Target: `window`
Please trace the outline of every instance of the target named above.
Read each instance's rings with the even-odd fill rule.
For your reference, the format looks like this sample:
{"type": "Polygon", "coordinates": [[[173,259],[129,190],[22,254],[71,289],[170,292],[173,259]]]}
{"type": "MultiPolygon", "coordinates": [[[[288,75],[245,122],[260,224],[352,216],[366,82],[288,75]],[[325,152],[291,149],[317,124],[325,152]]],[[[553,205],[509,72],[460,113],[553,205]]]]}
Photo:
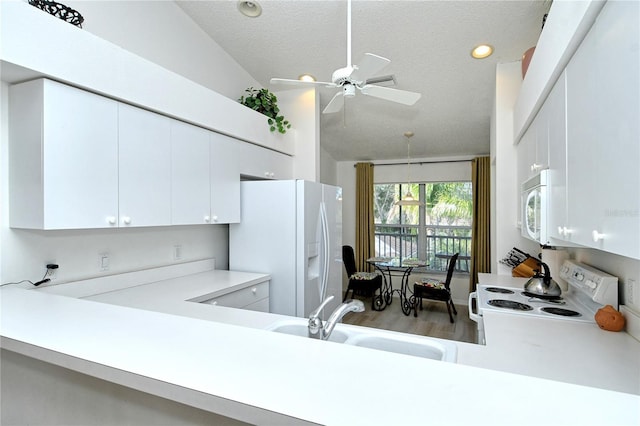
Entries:
{"type": "Polygon", "coordinates": [[[434,183],[398,184],[374,184],[375,256],[404,259],[413,258],[426,259],[429,264],[428,269],[434,271],[446,271],[449,257],[456,252],[460,253],[456,267],[457,272],[468,272],[470,259],[472,210],[472,191],[470,182],[440,182],[434,183]],[[407,192],[411,193],[415,199],[421,200],[424,204],[419,206],[399,206],[394,203],[407,192]]]}

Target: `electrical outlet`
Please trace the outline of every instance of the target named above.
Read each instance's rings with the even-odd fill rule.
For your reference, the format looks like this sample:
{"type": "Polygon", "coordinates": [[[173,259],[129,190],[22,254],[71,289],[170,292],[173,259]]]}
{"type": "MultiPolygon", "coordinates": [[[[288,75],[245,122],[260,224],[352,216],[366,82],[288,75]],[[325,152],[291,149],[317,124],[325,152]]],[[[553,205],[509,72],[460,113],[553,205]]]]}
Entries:
{"type": "Polygon", "coordinates": [[[46,270],[45,277],[43,278],[47,278],[51,281],[55,281],[57,277],[57,275],[58,267],[49,267],[52,265],[58,266],[55,260],[51,260],[53,261],[48,261],[45,266],[47,268],[46,270]]]}
{"type": "Polygon", "coordinates": [[[182,258],[182,246],[180,245],[174,245],[173,248],[173,259],[176,260],[181,260],[182,258]]]}
{"type": "Polygon", "coordinates": [[[100,253],[98,257],[98,264],[100,272],[109,271],[110,267],[110,258],[108,253],[100,253]]]}
{"type": "Polygon", "coordinates": [[[634,288],[636,284],[636,280],[633,278],[627,278],[625,288],[625,292],[624,296],[625,298],[625,304],[630,305],[634,304],[634,288]]]}

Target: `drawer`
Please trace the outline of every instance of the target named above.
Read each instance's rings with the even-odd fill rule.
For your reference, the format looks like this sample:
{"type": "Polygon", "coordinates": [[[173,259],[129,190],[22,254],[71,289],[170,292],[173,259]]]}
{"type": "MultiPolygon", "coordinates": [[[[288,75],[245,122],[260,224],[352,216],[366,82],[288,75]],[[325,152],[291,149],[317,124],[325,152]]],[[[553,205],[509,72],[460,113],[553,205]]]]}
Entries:
{"type": "Polygon", "coordinates": [[[203,303],[228,307],[239,308],[243,308],[248,305],[269,297],[269,280],[255,285],[250,286],[245,288],[210,300],[203,303]]]}
{"type": "Polygon", "coordinates": [[[243,307],[243,309],[261,312],[269,312],[270,305],[269,304],[269,298],[266,298],[243,307]]]}

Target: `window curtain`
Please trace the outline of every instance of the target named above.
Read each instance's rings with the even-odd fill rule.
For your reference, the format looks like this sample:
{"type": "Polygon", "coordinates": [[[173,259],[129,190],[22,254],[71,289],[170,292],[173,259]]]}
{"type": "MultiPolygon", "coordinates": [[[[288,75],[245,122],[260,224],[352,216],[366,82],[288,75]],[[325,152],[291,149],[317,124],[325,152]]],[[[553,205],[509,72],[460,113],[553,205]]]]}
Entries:
{"type": "Polygon", "coordinates": [[[358,271],[371,271],[371,266],[365,261],[374,255],[375,251],[374,242],[375,234],[373,204],[373,163],[356,163],[356,244],[354,249],[355,255],[356,267],[358,271]]]}
{"type": "Polygon", "coordinates": [[[471,252],[470,291],[474,291],[478,280],[478,273],[483,272],[490,272],[490,265],[491,261],[490,254],[490,157],[477,157],[472,160],[472,182],[473,214],[471,252]]]}

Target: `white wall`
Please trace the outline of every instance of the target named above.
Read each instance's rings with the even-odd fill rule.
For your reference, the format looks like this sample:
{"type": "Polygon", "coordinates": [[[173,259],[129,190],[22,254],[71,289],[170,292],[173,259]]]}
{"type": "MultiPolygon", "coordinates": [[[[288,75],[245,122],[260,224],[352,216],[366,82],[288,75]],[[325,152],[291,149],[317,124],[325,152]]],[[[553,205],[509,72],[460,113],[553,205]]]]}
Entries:
{"type": "Polygon", "coordinates": [[[292,125],[291,131],[296,133],[296,142],[293,174],[294,178],[312,181],[320,181],[320,126],[319,107],[320,97],[316,89],[294,89],[275,92],[281,113],[292,125]]]}
{"type": "Polygon", "coordinates": [[[247,87],[260,87],[259,83],[252,77],[197,25],[172,1],[65,1],[64,3],[80,12],[85,19],[83,29],[183,76],[234,100],[239,98],[247,87]]]}
{"type": "MultiPolygon", "coordinates": [[[[353,161],[337,162],[337,185],[343,188],[343,244],[355,246],[355,210],[356,206],[355,199],[355,185],[356,173],[353,161]]],[[[412,165],[411,170],[412,181],[417,182],[442,181],[471,181],[471,165],[470,161],[459,162],[412,165]]],[[[374,183],[403,182],[407,180],[407,168],[406,161],[399,160],[397,165],[381,165],[374,168],[374,183]]],[[[454,275],[452,282],[452,296],[456,304],[467,304],[469,285],[468,275],[454,275]]],[[[420,158],[422,159],[412,159],[412,162],[444,160],[436,159],[420,158]]],[[[347,281],[346,274],[343,269],[343,288],[346,289],[347,281]]],[[[399,287],[399,277],[393,283],[395,289],[399,287]]],[[[468,160],[471,158],[452,158],[446,160],[468,160]]],[[[411,279],[419,278],[422,274],[413,274],[411,279]]],[[[437,278],[439,274],[428,274],[437,278]]],[[[389,161],[384,163],[395,163],[395,161],[389,161]]]]}
{"type": "Polygon", "coordinates": [[[519,185],[517,181],[517,155],[513,132],[513,109],[522,84],[521,61],[499,64],[496,68],[496,80],[495,102],[491,125],[491,137],[492,179],[493,185],[491,189],[492,197],[492,240],[491,244],[492,250],[492,273],[511,274],[511,269],[499,263],[514,246],[534,256],[539,250],[539,246],[533,242],[520,236],[520,231],[517,224],[519,217],[519,185]]]}

